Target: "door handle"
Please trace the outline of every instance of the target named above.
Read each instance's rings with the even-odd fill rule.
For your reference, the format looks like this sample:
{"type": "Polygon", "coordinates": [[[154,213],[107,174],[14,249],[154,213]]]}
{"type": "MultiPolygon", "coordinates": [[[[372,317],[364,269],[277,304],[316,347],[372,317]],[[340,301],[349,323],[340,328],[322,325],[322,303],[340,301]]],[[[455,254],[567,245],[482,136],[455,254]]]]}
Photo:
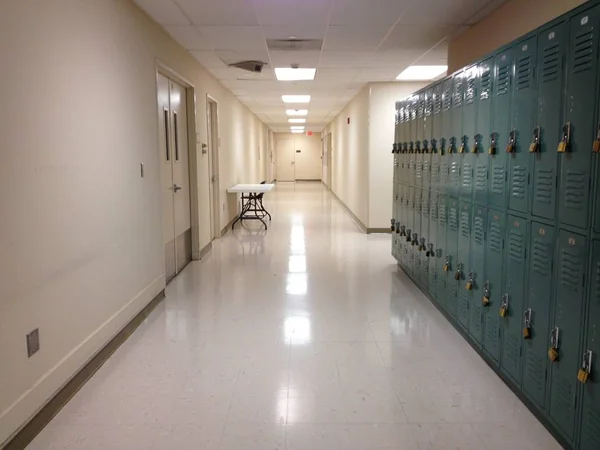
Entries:
{"type": "Polygon", "coordinates": [[[216,176],[213,175],[211,178],[211,182],[214,183],[216,182],[216,176]]]}
{"type": "Polygon", "coordinates": [[[173,188],[173,190],[175,193],[182,189],[182,187],[175,184],[174,183],[172,190],[173,188]]]}

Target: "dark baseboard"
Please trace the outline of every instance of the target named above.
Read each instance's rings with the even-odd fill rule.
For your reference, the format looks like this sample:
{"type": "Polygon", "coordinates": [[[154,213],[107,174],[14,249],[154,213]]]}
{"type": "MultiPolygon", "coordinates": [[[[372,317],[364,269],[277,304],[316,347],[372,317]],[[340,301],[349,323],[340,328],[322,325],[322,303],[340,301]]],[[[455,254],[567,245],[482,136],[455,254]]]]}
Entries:
{"type": "Polygon", "coordinates": [[[44,428],[60,411],[110,357],[135,331],[139,326],[165,298],[165,291],[163,290],[147,305],[72,378],[6,445],[2,450],[24,450],[44,428]]]}
{"type": "Polygon", "coordinates": [[[390,228],[368,228],[367,230],[367,234],[391,234],[391,232],[390,228]]]}
{"type": "Polygon", "coordinates": [[[297,179],[294,181],[299,182],[321,182],[321,179],[297,179]]]}
{"type": "Polygon", "coordinates": [[[360,220],[347,206],[332,190],[330,191],[332,195],[344,208],[352,218],[355,223],[360,230],[365,233],[369,232],[367,228],[360,220]]]}

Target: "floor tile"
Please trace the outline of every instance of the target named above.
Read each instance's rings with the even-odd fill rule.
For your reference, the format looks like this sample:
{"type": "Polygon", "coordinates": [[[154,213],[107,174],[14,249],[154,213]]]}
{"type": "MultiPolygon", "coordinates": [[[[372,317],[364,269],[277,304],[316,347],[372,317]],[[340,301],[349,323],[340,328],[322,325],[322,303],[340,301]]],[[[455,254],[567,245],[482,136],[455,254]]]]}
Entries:
{"type": "MultiPolygon", "coordinates": [[[[485,448],[484,443],[480,437],[476,434],[472,426],[468,424],[419,424],[415,425],[411,425],[411,429],[417,442],[419,450],[480,450],[485,448]]],[[[524,442],[522,448],[528,448],[524,442]]]]}
{"type": "Polygon", "coordinates": [[[285,450],[285,426],[272,424],[227,424],[223,432],[219,448],[221,450],[285,450]]]}
{"type": "Polygon", "coordinates": [[[344,445],[342,429],[336,426],[319,424],[289,424],[286,429],[286,450],[345,450],[344,445]]]}

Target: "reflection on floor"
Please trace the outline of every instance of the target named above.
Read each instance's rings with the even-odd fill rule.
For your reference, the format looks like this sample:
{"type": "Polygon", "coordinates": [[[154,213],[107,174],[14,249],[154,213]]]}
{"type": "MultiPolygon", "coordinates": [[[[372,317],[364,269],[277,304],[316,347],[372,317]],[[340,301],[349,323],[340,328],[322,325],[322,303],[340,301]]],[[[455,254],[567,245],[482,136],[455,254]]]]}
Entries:
{"type": "Polygon", "coordinates": [[[217,242],[211,254],[204,261],[191,263],[167,288],[167,299],[33,442],[29,449],[277,450],[443,450],[560,449],[557,443],[398,268],[390,254],[390,236],[361,234],[346,212],[319,183],[281,184],[264,200],[274,219],[267,232],[252,222],[217,242]]]}

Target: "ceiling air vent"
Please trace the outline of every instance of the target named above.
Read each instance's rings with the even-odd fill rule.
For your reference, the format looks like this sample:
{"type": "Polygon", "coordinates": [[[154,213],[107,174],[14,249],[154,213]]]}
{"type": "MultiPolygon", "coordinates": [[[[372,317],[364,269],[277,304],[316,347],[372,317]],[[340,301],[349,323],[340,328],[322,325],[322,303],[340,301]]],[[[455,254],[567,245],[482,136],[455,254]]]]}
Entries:
{"type": "Polygon", "coordinates": [[[267,39],[267,46],[269,50],[278,51],[307,51],[311,50],[316,51],[320,51],[323,43],[322,39],[267,39]]]}
{"type": "Polygon", "coordinates": [[[263,68],[266,63],[259,61],[242,61],[240,62],[234,63],[227,65],[230,67],[237,68],[251,72],[256,73],[262,73],[263,68]]]}

